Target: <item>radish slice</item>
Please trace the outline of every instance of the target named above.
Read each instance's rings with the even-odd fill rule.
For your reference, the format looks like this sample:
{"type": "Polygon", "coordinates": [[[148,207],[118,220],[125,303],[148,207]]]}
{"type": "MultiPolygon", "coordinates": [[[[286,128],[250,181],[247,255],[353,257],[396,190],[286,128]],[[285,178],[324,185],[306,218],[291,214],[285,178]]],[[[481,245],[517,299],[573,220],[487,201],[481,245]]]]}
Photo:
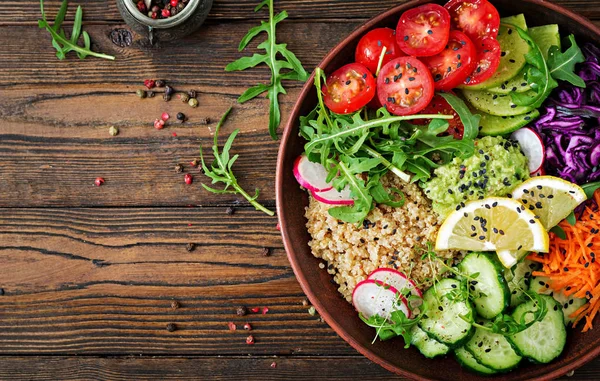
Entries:
{"type": "Polygon", "coordinates": [[[354,201],[351,196],[349,187],[347,185],[342,191],[338,191],[335,189],[331,189],[323,192],[319,192],[311,191],[311,194],[316,200],[326,204],[333,205],[353,205],[354,201]]]}
{"type": "Polygon", "coordinates": [[[393,311],[399,310],[403,312],[409,319],[412,315],[404,297],[393,287],[378,281],[368,279],[361,282],[355,287],[352,298],[354,307],[367,318],[376,314],[387,319],[393,311]]]}
{"type": "Polygon", "coordinates": [[[303,154],[296,159],[294,164],[293,171],[295,177],[301,186],[311,191],[320,192],[329,190],[333,188],[332,184],[325,182],[328,174],[326,169],[320,163],[316,163],[309,161],[308,157],[303,154]]]}
{"type": "Polygon", "coordinates": [[[530,174],[533,174],[541,169],[544,161],[545,153],[545,149],[541,138],[537,132],[528,127],[524,127],[512,133],[511,138],[519,143],[524,154],[527,157],[530,174]]]}
{"type": "Polygon", "coordinates": [[[538,171],[535,172],[530,174],[532,178],[533,177],[538,176],[542,176],[546,175],[546,172],[543,166],[541,167],[540,167],[538,171]]]}
{"type": "MultiPolygon", "coordinates": [[[[412,295],[422,298],[422,293],[420,289],[416,287],[415,283],[409,279],[402,273],[396,270],[387,268],[379,268],[372,272],[367,279],[381,281],[389,285],[402,292],[406,289],[410,290],[412,295]]],[[[414,309],[418,307],[422,304],[422,300],[409,300],[410,308],[414,309]]]]}

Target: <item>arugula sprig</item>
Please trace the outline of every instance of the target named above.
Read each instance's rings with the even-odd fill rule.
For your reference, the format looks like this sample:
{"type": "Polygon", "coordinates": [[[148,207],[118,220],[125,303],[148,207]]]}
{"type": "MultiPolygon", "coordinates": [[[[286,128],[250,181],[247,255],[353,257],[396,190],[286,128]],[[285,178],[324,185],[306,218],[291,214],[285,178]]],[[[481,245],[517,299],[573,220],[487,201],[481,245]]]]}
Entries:
{"type": "Polygon", "coordinates": [[[48,30],[52,37],[52,46],[57,50],[56,55],[59,60],[65,59],[68,52],[75,51],[80,59],[84,59],[88,56],[92,56],[110,60],[115,60],[114,56],[98,53],[91,50],[91,41],[89,35],[86,31],[82,31],[82,24],[83,12],[81,6],[77,7],[70,39],[67,37],[62,26],[64,20],[67,12],[68,4],[67,0],[63,0],[52,26],[47,20],[44,8],[44,1],[40,0],[40,7],[42,20],[38,20],[38,24],[39,28],[48,30]],[[83,36],[84,47],[79,46],[78,43],[80,36],[83,36]]]}
{"type": "Polygon", "coordinates": [[[214,157],[214,160],[210,168],[205,163],[201,145],[200,148],[200,154],[203,173],[208,177],[212,179],[212,184],[221,183],[225,184],[224,189],[217,189],[201,184],[207,191],[218,194],[240,194],[250,202],[256,209],[265,213],[270,216],[274,216],[274,212],[266,208],[256,201],[259,195],[259,189],[257,188],[254,196],[250,196],[238,183],[236,178],[232,170],[233,165],[240,155],[236,154],[230,158],[230,150],[233,144],[235,138],[239,132],[239,129],[234,130],[230,135],[224,145],[221,153],[219,153],[218,142],[218,135],[221,127],[232,109],[231,106],[221,118],[216,127],[214,135],[214,140],[212,148],[214,157]]]}
{"type": "Polygon", "coordinates": [[[548,61],[544,58],[545,56],[541,49],[529,35],[526,31],[517,26],[511,25],[517,31],[519,35],[529,46],[531,50],[524,56],[527,63],[526,79],[535,95],[531,96],[526,93],[511,93],[511,97],[514,103],[520,106],[530,106],[535,108],[539,108],[554,88],[558,87],[557,79],[567,81],[576,86],[581,87],[585,87],[585,82],[574,72],[576,64],[584,61],[585,59],[580,49],[577,45],[573,35],[569,35],[570,47],[563,53],[558,46],[551,46],[548,52],[548,61]]]}
{"type": "Polygon", "coordinates": [[[317,90],[317,106],[306,116],[300,118],[300,134],[306,139],[305,152],[312,161],[319,162],[328,170],[328,179],[336,189],[341,190],[347,186],[354,201],[353,206],[342,206],[330,208],[328,213],[338,219],[352,223],[360,223],[373,208],[375,203],[396,206],[403,202],[400,190],[385,190],[378,180],[389,170],[405,182],[416,182],[429,179],[432,170],[441,164],[433,160],[433,154],[439,155],[442,163],[450,161],[454,157],[468,158],[474,151],[474,139],[478,132],[478,116],[472,115],[462,100],[451,94],[443,94],[455,108],[465,127],[465,134],[463,140],[457,140],[450,136],[438,136],[446,131],[449,125],[447,121],[453,116],[436,114],[426,115],[396,116],[391,114],[384,107],[370,113],[361,111],[346,115],[335,114],[329,111],[324,104],[321,90],[325,75],[321,68],[315,69],[314,84],[317,90]],[[419,126],[408,123],[417,119],[432,119],[428,125],[419,126]]]}
{"type": "Polygon", "coordinates": [[[238,98],[238,103],[243,103],[256,97],[267,91],[267,97],[270,101],[269,114],[269,131],[272,138],[278,140],[277,129],[280,123],[281,117],[278,99],[279,94],[287,94],[282,84],[282,80],[295,80],[304,82],[308,78],[308,74],[303,67],[301,63],[293,53],[287,49],[287,44],[276,44],[276,25],[289,16],[285,10],[274,16],[273,5],[273,0],[264,0],[254,9],[255,13],[267,5],[269,12],[269,22],[262,21],[261,25],[251,28],[240,42],[238,50],[242,51],[256,36],[263,32],[267,33],[267,39],[258,45],[258,49],[265,49],[265,54],[256,53],[249,57],[243,57],[225,66],[225,71],[239,71],[254,67],[263,62],[271,69],[271,79],[269,84],[259,84],[248,89],[238,98]],[[280,72],[282,69],[288,70],[284,73],[280,72]],[[278,58],[278,55],[282,56],[283,60],[278,58]]]}

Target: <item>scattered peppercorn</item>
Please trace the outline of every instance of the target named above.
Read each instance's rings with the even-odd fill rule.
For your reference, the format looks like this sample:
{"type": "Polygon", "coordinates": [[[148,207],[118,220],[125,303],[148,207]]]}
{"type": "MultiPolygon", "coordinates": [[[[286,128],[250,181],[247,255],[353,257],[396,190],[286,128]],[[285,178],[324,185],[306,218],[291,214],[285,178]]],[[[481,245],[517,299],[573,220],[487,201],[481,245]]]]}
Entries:
{"type": "Polygon", "coordinates": [[[178,120],[182,123],[185,122],[186,118],[185,114],[184,114],[180,112],[178,112],[176,116],[177,120],[178,120]]]}
{"type": "Polygon", "coordinates": [[[196,158],[190,162],[190,165],[194,167],[195,168],[199,166],[200,162],[200,160],[196,158]]]}
{"type": "Polygon", "coordinates": [[[136,95],[140,98],[142,99],[146,98],[147,95],[145,90],[139,89],[136,91],[136,95]]]}
{"type": "Polygon", "coordinates": [[[175,332],[173,331],[177,330],[177,328],[176,324],[172,323],[168,323],[166,326],[167,331],[170,332],[175,332]]]}
{"type": "Polygon", "coordinates": [[[178,309],[180,307],[180,303],[178,301],[174,300],[172,300],[170,305],[172,309],[178,309]]]}
{"type": "Polygon", "coordinates": [[[309,307],[308,312],[311,316],[314,316],[316,314],[316,310],[314,306],[310,306],[312,307],[309,307]]]}
{"type": "Polygon", "coordinates": [[[155,92],[153,91],[147,91],[146,93],[148,98],[153,98],[155,96],[155,92]]]}
{"type": "Polygon", "coordinates": [[[174,92],[174,89],[170,86],[166,85],[164,89],[164,93],[170,96],[172,96],[174,92]]]}
{"type": "Polygon", "coordinates": [[[166,93],[164,93],[163,96],[163,100],[168,102],[169,101],[171,100],[171,95],[169,95],[166,93]]]}
{"type": "Polygon", "coordinates": [[[159,130],[163,128],[164,128],[164,124],[165,124],[164,120],[160,119],[155,119],[154,123],[154,127],[159,130]]]}
{"type": "Polygon", "coordinates": [[[309,304],[308,300],[307,299],[303,299],[302,301],[302,305],[304,306],[308,306],[309,304]]]}
{"type": "Polygon", "coordinates": [[[119,131],[115,126],[111,126],[109,129],[109,133],[111,136],[115,136],[118,135],[119,131]]]}
{"type": "Polygon", "coordinates": [[[192,252],[195,248],[195,244],[193,243],[189,243],[186,245],[186,249],[188,252],[192,252]]]}
{"type": "Polygon", "coordinates": [[[232,207],[227,207],[226,210],[226,214],[229,215],[233,215],[235,213],[235,209],[232,207]]]}
{"type": "Polygon", "coordinates": [[[262,250],[262,255],[266,257],[270,256],[271,254],[271,249],[267,247],[264,247],[262,250]]]}
{"type": "Polygon", "coordinates": [[[0,288],[0,296],[2,296],[6,293],[5,292],[3,288],[0,288]]]}
{"type": "Polygon", "coordinates": [[[145,81],[144,79],[144,86],[149,90],[155,87],[156,85],[155,81],[150,79],[146,79],[145,81]]]}
{"type": "Polygon", "coordinates": [[[161,118],[163,121],[167,121],[170,117],[170,116],[167,112],[163,112],[161,116],[161,118]]]}
{"type": "Polygon", "coordinates": [[[270,366],[272,368],[276,368],[277,367],[277,363],[276,362],[272,362],[270,366]]]}
{"type": "Polygon", "coordinates": [[[253,345],[255,342],[254,337],[251,335],[249,335],[246,339],[246,344],[251,345],[253,345]]]}
{"type": "Polygon", "coordinates": [[[95,180],[95,184],[96,186],[100,186],[104,184],[105,180],[101,177],[97,177],[95,180]]]}
{"type": "Polygon", "coordinates": [[[199,124],[206,125],[210,124],[211,121],[210,118],[206,117],[207,118],[200,118],[198,121],[199,124]]]}
{"type": "Polygon", "coordinates": [[[197,92],[195,90],[192,90],[188,91],[188,94],[190,98],[196,98],[197,96],[197,92]]]}
{"type": "Polygon", "coordinates": [[[254,313],[258,313],[260,309],[259,307],[255,307],[250,310],[254,313]]]}
{"type": "Polygon", "coordinates": [[[164,80],[156,80],[155,83],[156,87],[162,88],[163,87],[167,84],[166,83],[164,80]]]}
{"type": "Polygon", "coordinates": [[[268,313],[267,312],[269,311],[269,308],[268,307],[264,307],[262,310],[262,314],[264,315],[268,313]]]}
{"type": "Polygon", "coordinates": [[[236,324],[232,322],[228,322],[228,326],[230,331],[235,331],[237,328],[236,324]]]}
{"type": "Polygon", "coordinates": [[[250,323],[245,323],[243,327],[244,329],[249,331],[252,330],[252,325],[251,327],[250,323]]]}
{"type": "Polygon", "coordinates": [[[193,182],[193,176],[189,173],[184,176],[184,180],[186,184],[191,185],[193,182]]]}
{"type": "Polygon", "coordinates": [[[177,164],[175,167],[175,171],[178,173],[179,173],[183,172],[183,168],[184,169],[182,165],[181,164],[177,164]]]}
{"type": "Polygon", "coordinates": [[[197,99],[195,98],[190,98],[188,102],[189,106],[192,106],[190,107],[194,108],[198,107],[198,103],[199,103],[197,99]]]}
{"type": "Polygon", "coordinates": [[[189,98],[188,94],[184,93],[179,93],[181,94],[178,94],[179,99],[184,103],[187,103],[189,101],[190,97],[189,98]]]}
{"type": "Polygon", "coordinates": [[[237,308],[236,313],[239,316],[244,316],[248,313],[248,309],[244,306],[241,306],[237,308]]]}

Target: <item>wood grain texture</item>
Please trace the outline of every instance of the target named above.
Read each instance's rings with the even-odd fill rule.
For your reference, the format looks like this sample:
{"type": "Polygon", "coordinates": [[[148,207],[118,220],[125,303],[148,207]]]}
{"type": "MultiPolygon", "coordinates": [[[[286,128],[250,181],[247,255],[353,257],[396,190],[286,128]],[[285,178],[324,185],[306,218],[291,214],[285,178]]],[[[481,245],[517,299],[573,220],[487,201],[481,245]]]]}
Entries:
{"type": "Polygon", "coordinates": [[[0,354],[131,354],[305,354],[349,354],[356,353],[302,305],[303,295],[286,258],[274,220],[249,208],[240,208],[231,216],[224,214],[224,208],[157,208],[32,209],[0,209],[0,262],[2,266],[0,309],[0,354]],[[241,328],[246,321],[252,324],[256,345],[245,345],[246,332],[241,328]],[[237,306],[260,307],[261,311],[242,317],[236,315],[237,306]],[[238,325],[237,332],[229,332],[227,324],[230,320],[238,325]],[[178,328],[174,333],[166,330],[167,323],[175,323],[178,328]],[[196,243],[196,248],[189,253],[186,249],[186,243],[196,243]],[[170,307],[172,299],[182,304],[177,310],[170,307]],[[270,257],[262,254],[265,247],[271,250],[270,257]],[[269,307],[268,313],[262,315],[262,307],[269,307]]]}
{"type": "MultiPolygon", "coordinates": [[[[402,1],[395,0],[360,0],[332,1],[290,0],[276,0],[275,5],[276,10],[287,10],[291,19],[300,19],[306,22],[310,22],[314,18],[345,19],[365,19],[370,18],[383,11],[397,5],[402,1]]],[[[253,11],[259,0],[215,0],[208,21],[217,20],[256,19],[264,19],[264,13],[257,13],[253,11]]],[[[0,23],[9,25],[20,24],[36,24],[39,17],[39,2],[35,0],[10,0],[0,2],[0,23]]],[[[84,21],[91,22],[114,22],[118,23],[122,20],[118,12],[114,1],[80,0],[76,4],[81,4],[84,9],[84,21]]],[[[593,1],[585,0],[556,0],[551,1],[592,19],[600,17],[600,5],[593,1]]],[[[54,15],[60,4],[61,0],[45,0],[45,6],[49,15],[54,15]]],[[[66,20],[72,20],[74,10],[73,8],[71,17],[66,20]]]]}

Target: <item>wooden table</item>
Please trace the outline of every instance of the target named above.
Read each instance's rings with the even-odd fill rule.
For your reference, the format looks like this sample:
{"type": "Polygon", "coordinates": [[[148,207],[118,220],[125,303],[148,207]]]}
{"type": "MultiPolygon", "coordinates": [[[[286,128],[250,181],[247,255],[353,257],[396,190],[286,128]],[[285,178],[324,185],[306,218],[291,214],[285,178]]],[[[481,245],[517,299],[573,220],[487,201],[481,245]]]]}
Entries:
{"type": "MultiPolygon", "coordinates": [[[[75,379],[293,379],[392,379],[396,377],[359,355],[303,304],[304,296],[287,261],[275,219],[255,210],[242,198],[206,193],[199,184],[206,179],[188,163],[198,156],[199,144],[209,147],[215,123],[202,124],[203,117],[215,122],[243,90],[270,77],[265,67],[241,73],[224,73],[223,66],[239,57],[236,46],[246,31],[266,15],[252,12],[257,0],[217,0],[204,27],[183,40],[151,47],[139,40],[121,48],[112,42],[110,33],[124,27],[114,1],[78,0],[84,9],[85,29],[90,33],[95,50],[117,55],[114,62],[90,58],[82,61],[70,53],[66,61],[57,61],[47,33],[37,28],[38,0],[0,1],[0,194],[0,379],[70,380],[75,379]],[[177,89],[199,91],[200,108],[192,109],[176,99],[166,103],[159,97],[141,100],[134,96],[145,78],[162,78],[177,89]],[[164,112],[184,112],[190,120],[183,124],[170,121],[164,130],[155,130],[151,124],[164,112]],[[173,169],[180,163],[196,177],[193,185],[185,185],[183,175],[173,169]],[[237,307],[260,308],[260,313],[236,316],[237,307]],[[250,322],[256,343],[247,346],[245,324],[250,322]],[[119,127],[119,136],[109,136],[109,125],[119,127]],[[106,179],[102,187],[93,186],[97,176],[106,179]],[[229,331],[228,322],[237,324],[237,331],[229,331]],[[233,216],[226,213],[227,207],[235,208],[233,216]],[[186,250],[189,243],[196,244],[193,251],[186,250]]],[[[288,43],[308,70],[312,70],[331,47],[366,19],[396,4],[396,0],[336,1],[276,1],[277,10],[287,9],[291,18],[278,26],[278,41],[288,43]]],[[[241,155],[234,168],[244,189],[261,188],[260,201],[274,210],[274,175],[278,145],[267,133],[267,100],[260,98],[235,107],[222,133],[242,129],[233,151],[241,155]]],[[[557,2],[600,23],[600,7],[595,0],[563,0],[557,2]]],[[[572,379],[600,379],[600,358],[577,371],[572,379]]],[[[302,85],[295,83],[288,86],[289,95],[280,98],[284,121],[302,85]]],[[[46,7],[53,18],[60,0],[47,0],[46,7]]]]}

